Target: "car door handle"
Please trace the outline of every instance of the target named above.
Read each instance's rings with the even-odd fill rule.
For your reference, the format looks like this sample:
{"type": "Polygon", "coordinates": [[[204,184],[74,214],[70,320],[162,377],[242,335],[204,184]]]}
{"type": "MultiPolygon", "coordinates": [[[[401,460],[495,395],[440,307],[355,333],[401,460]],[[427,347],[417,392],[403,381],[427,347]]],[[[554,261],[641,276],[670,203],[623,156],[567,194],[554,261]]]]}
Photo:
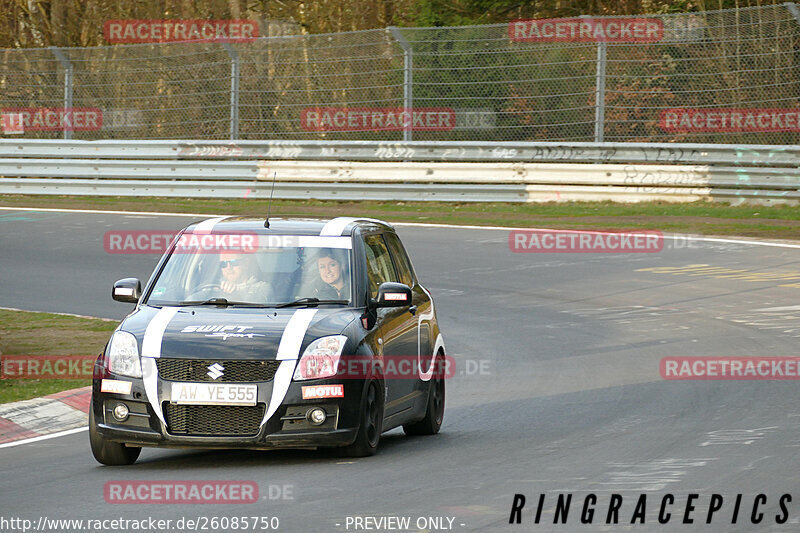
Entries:
{"type": "Polygon", "coordinates": [[[417,311],[417,306],[415,305],[413,305],[409,307],[409,311],[412,315],[416,316],[415,315],[417,311]]]}

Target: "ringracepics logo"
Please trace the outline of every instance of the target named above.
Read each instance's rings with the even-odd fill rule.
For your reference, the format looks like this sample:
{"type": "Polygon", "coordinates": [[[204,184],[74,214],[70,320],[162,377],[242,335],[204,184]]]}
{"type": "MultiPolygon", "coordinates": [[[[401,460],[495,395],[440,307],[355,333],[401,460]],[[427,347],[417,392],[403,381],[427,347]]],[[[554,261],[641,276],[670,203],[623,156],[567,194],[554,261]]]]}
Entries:
{"type": "Polygon", "coordinates": [[[527,500],[525,494],[515,494],[512,501],[509,524],[539,524],[543,523],[562,524],[570,523],[615,525],[620,524],[710,524],[714,523],[737,524],[785,524],[789,518],[789,505],[792,501],[791,493],[769,497],[765,494],[749,495],[737,494],[733,497],[715,493],[707,496],[695,492],[683,495],[642,493],[637,496],[616,494],[598,496],[592,492],[582,497],[571,493],[559,493],[554,495],[539,494],[535,509],[523,513],[527,500]],[[777,503],[776,514],[765,511],[769,502],[771,510],[777,503]]]}
{"type": "Polygon", "coordinates": [[[405,130],[424,131],[450,131],[456,126],[456,113],[454,109],[448,108],[377,108],[315,107],[302,110],[301,115],[301,127],[307,131],[401,131],[405,130]]]}
{"type": "Polygon", "coordinates": [[[259,27],[257,21],[247,20],[150,20],[110,20],[106,22],[103,29],[105,38],[109,43],[116,44],[172,42],[193,41],[234,42],[250,42],[259,37],[259,27]]]}
{"type": "Polygon", "coordinates": [[[253,481],[232,481],[200,480],[172,481],[163,480],[159,481],[107,481],[104,486],[104,497],[106,502],[110,504],[249,504],[256,503],[259,499],[259,486],[253,481]]]}
{"type": "Polygon", "coordinates": [[[514,230],[509,233],[508,241],[509,249],[515,253],[654,253],[662,251],[664,244],[663,234],[659,231],[649,230],[630,232],[606,232],[540,229],[532,230],[514,230]]]}
{"type": "Polygon", "coordinates": [[[666,357],[660,361],[660,373],[662,378],[666,380],[800,380],[800,357],[666,357]]]}

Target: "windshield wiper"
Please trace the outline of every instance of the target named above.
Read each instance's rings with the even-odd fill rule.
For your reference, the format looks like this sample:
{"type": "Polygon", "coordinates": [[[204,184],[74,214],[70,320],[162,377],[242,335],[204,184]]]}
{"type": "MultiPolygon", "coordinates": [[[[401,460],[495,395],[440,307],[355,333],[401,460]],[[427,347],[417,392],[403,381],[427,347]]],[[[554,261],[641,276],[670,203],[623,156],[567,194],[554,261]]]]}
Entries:
{"type": "Polygon", "coordinates": [[[317,298],[313,297],[308,297],[306,298],[301,298],[294,301],[280,304],[276,305],[275,308],[282,308],[299,306],[306,305],[312,305],[332,303],[346,304],[349,303],[349,300],[321,300],[317,298]]]}
{"type": "Polygon", "coordinates": [[[179,302],[177,306],[208,305],[232,306],[247,307],[267,307],[263,304],[260,304],[248,302],[230,301],[225,298],[216,297],[203,301],[189,301],[179,302]]]}

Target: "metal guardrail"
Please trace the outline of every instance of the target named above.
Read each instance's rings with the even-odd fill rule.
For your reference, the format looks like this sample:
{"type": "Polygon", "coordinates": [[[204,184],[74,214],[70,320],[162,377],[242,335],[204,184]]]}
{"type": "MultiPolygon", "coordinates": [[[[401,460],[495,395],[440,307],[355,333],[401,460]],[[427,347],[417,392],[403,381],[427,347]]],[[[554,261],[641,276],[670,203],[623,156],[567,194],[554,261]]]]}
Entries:
{"type": "Polygon", "coordinates": [[[706,186],[756,189],[797,189],[800,183],[800,169],[753,167],[728,167],[675,165],[552,163],[476,163],[442,162],[417,163],[298,161],[178,161],[148,160],[136,161],[114,160],[0,159],[0,175],[22,177],[39,177],[73,179],[92,178],[98,180],[185,181],[271,182],[275,175],[278,182],[357,183],[388,184],[392,183],[483,184],[524,184],[615,186],[682,187],[706,186]]]}
{"type": "Polygon", "coordinates": [[[238,143],[190,141],[100,141],[0,140],[0,177],[0,194],[54,194],[132,196],[174,196],[235,198],[268,196],[272,178],[277,175],[276,198],[299,199],[478,201],[526,202],[580,200],[640,201],[645,200],[691,201],[705,198],[729,201],[792,202],[800,201],[800,146],[671,145],[591,143],[393,143],[362,141],[325,142],[315,141],[255,141],[238,143]]]}
{"type": "Polygon", "coordinates": [[[744,145],[677,143],[673,144],[631,143],[430,141],[395,142],[385,141],[181,141],[177,140],[161,141],[144,140],[68,141],[60,140],[0,139],[0,158],[21,158],[148,159],[299,160],[328,161],[332,160],[367,161],[508,161],[531,162],[647,163],[686,164],[732,164],[800,167],[800,145],[744,145]]]}
{"type": "MultiPolygon", "coordinates": [[[[194,198],[238,198],[265,199],[270,197],[271,183],[261,182],[257,184],[225,181],[182,181],[178,182],[138,180],[39,179],[6,178],[0,180],[0,194],[74,195],[81,196],[189,197],[194,198]]],[[[468,184],[338,183],[333,186],[329,183],[275,183],[274,197],[278,199],[294,199],[345,200],[471,202],[526,202],[529,197],[524,184],[468,184]]]]}

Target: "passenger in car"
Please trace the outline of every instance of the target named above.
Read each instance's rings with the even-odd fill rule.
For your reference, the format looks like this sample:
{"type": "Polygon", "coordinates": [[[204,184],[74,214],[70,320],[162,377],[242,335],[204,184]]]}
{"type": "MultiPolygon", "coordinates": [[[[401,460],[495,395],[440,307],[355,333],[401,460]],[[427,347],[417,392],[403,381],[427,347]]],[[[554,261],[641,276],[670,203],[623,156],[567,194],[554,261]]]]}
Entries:
{"type": "Polygon", "coordinates": [[[350,300],[350,293],[349,274],[344,266],[344,262],[333,249],[325,249],[318,254],[317,259],[317,266],[321,283],[317,283],[314,289],[314,297],[321,299],[350,300]]]}

